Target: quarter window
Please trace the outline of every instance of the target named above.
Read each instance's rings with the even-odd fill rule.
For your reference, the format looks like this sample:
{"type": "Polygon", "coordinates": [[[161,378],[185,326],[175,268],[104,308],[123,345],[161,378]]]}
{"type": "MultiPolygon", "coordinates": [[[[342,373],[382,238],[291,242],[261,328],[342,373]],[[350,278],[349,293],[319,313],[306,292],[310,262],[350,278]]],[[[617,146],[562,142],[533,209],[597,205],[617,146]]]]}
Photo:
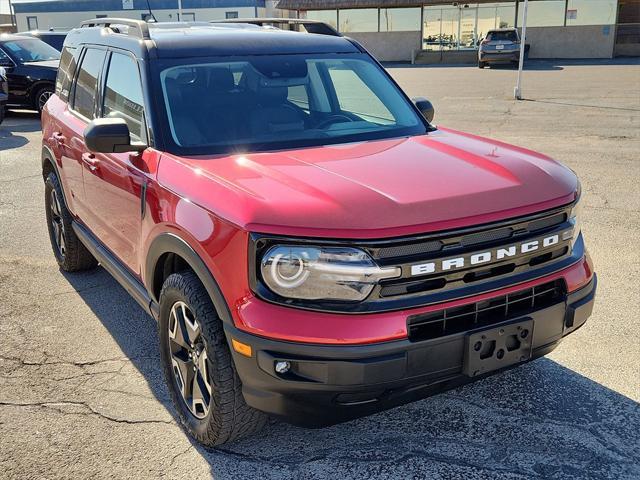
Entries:
{"type": "Polygon", "coordinates": [[[109,65],[104,96],[103,116],[111,118],[121,118],[125,120],[129,128],[132,139],[136,141],[146,141],[146,130],[144,116],[144,103],[138,67],[134,59],[128,55],[113,53],[109,65]]]}
{"type": "Polygon", "coordinates": [[[69,96],[70,87],[76,70],[78,50],[73,47],[65,47],[62,52],[56,82],[56,93],[62,100],[66,101],[69,96]]]}
{"type": "Polygon", "coordinates": [[[75,88],[73,109],[81,115],[91,120],[95,117],[95,101],[99,74],[102,68],[106,53],[104,50],[92,49],[87,49],[82,61],[75,88]]]}

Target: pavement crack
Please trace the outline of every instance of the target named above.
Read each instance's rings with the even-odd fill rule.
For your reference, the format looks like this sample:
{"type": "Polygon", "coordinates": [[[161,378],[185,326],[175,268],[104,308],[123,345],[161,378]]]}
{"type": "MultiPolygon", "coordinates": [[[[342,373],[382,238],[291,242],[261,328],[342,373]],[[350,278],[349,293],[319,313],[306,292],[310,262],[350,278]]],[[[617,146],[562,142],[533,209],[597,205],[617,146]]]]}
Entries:
{"type": "Polygon", "coordinates": [[[92,407],[89,403],[78,401],[58,401],[36,402],[14,402],[0,401],[0,406],[30,408],[28,407],[51,409],[56,411],[64,415],[73,415],[96,416],[108,421],[121,424],[137,425],[140,424],[159,424],[174,425],[174,422],[169,420],[160,420],[142,419],[136,420],[116,417],[101,412],[92,407]],[[84,412],[69,412],[62,409],[66,406],[77,407],[83,407],[88,410],[84,412]]]}

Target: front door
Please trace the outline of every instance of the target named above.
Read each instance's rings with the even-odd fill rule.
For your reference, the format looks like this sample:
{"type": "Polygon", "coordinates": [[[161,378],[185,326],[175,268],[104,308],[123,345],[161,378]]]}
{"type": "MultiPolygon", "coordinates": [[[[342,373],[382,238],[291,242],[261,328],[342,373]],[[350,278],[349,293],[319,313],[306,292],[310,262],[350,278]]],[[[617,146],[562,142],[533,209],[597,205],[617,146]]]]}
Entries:
{"type": "MultiPolygon", "coordinates": [[[[104,245],[108,248],[136,275],[141,275],[138,259],[138,252],[141,234],[142,204],[142,194],[147,178],[145,164],[150,152],[144,152],[140,155],[129,153],[113,153],[109,154],[85,152],[84,172],[83,176],[85,197],[88,213],[85,217],[85,223],[104,245]]],[[[132,141],[147,143],[147,132],[145,120],[144,105],[138,65],[135,59],[127,54],[112,52],[108,61],[104,90],[97,113],[102,117],[123,118],[129,127],[132,141]]]]}

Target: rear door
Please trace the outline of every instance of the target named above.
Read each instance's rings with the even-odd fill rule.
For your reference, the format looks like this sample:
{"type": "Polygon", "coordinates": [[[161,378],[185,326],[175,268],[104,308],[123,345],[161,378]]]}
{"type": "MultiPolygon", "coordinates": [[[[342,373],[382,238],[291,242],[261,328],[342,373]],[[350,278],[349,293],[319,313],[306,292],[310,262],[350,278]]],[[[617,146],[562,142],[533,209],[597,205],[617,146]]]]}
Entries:
{"type": "MultiPolygon", "coordinates": [[[[84,166],[84,188],[88,211],[85,222],[102,243],[108,248],[136,275],[141,275],[137,257],[141,233],[142,209],[142,198],[148,175],[145,167],[147,158],[151,152],[147,150],[141,154],[129,153],[115,153],[107,154],[86,152],[89,161],[84,166]]],[[[132,141],[148,143],[148,135],[140,72],[136,59],[127,53],[120,51],[113,51],[109,55],[98,113],[101,117],[124,118],[129,128],[132,141]]]]}
{"type": "Polygon", "coordinates": [[[75,79],[70,88],[68,107],[63,112],[57,123],[60,131],[54,132],[54,140],[58,144],[65,186],[66,198],[72,211],[84,221],[87,215],[87,208],[83,184],[83,165],[87,160],[83,133],[87,125],[96,115],[97,104],[96,99],[107,50],[90,47],[85,49],[81,59],[75,79]]]}

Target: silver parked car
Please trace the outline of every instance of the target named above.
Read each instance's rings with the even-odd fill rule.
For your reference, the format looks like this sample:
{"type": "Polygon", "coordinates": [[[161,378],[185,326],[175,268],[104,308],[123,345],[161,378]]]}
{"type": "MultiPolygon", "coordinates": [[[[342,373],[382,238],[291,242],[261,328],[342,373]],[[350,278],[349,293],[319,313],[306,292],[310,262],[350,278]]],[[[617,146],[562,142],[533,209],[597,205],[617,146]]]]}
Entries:
{"type": "Polygon", "coordinates": [[[480,43],[478,53],[478,67],[483,68],[489,64],[496,63],[507,63],[518,64],[520,52],[520,38],[517,28],[502,28],[498,29],[489,30],[486,36],[480,43]]]}

